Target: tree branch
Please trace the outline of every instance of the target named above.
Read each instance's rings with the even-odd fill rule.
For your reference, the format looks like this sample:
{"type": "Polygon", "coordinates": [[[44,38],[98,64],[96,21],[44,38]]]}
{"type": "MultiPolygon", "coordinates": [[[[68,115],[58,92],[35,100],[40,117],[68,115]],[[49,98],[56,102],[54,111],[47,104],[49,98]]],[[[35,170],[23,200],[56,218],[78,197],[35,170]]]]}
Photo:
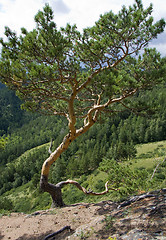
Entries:
{"type": "Polygon", "coordinates": [[[160,164],[164,163],[164,162],[166,159],[165,157],[164,160],[162,162],[158,163],[155,169],[154,170],[152,175],[150,179],[151,181],[153,179],[154,175],[160,164]]]}
{"type": "Polygon", "coordinates": [[[48,150],[49,154],[52,154],[52,150],[51,149],[53,144],[53,140],[51,139],[50,145],[48,150]]]}
{"type": "Polygon", "coordinates": [[[104,195],[108,193],[110,189],[111,190],[118,191],[118,189],[113,188],[109,188],[108,190],[108,180],[105,184],[105,191],[98,193],[94,192],[91,190],[88,191],[83,187],[76,181],[68,179],[67,181],[63,181],[58,183],[58,184],[55,185],[58,187],[62,187],[63,185],[72,184],[76,186],[76,187],[87,195],[104,195]]]}

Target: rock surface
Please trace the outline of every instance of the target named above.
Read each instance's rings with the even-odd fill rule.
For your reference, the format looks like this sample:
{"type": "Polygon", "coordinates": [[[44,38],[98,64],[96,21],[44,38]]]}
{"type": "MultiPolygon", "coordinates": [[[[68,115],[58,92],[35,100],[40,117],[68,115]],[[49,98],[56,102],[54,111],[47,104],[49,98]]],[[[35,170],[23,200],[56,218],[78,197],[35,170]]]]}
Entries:
{"type": "Polygon", "coordinates": [[[132,197],[126,201],[119,203],[108,201],[103,201],[95,204],[81,203],[72,205],[59,209],[52,209],[39,211],[29,215],[21,213],[13,213],[9,216],[2,216],[0,219],[0,239],[5,240],[9,239],[14,240],[44,240],[49,235],[61,229],[65,226],[70,226],[71,230],[65,230],[53,237],[46,239],[69,240],[78,240],[82,239],[97,240],[107,239],[114,240],[166,240],[166,188],[137,196],[132,197]]]}

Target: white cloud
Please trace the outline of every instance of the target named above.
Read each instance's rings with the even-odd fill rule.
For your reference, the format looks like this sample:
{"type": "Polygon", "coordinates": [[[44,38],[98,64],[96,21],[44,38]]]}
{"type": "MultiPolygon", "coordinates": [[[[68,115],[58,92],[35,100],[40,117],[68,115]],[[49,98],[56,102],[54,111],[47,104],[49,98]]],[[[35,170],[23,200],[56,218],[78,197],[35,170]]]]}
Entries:
{"type": "Polygon", "coordinates": [[[4,30],[4,26],[9,26],[12,30],[16,30],[19,34],[20,32],[20,28],[23,27],[28,28],[26,29],[31,30],[35,25],[34,20],[34,16],[41,7],[42,9],[42,4],[41,0],[25,0],[27,1],[17,0],[13,1],[9,0],[2,0],[1,6],[2,4],[2,10],[0,13],[0,25],[1,23],[0,36],[4,30]]]}
{"type": "Polygon", "coordinates": [[[106,0],[100,1],[102,0],[86,0],[82,1],[72,0],[64,0],[65,2],[71,9],[70,13],[65,17],[67,18],[63,20],[63,26],[65,21],[71,23],[71,24],[75,24],[76,23],[79,29],[80,29],[84,28],[88,26],[92,26],[98,19],[100,15],[101,14],[105,14],[103,13],[110,11],[112,8],[116,13],[119,8],[119,5],[116,4],[115,1],[106,0]]]}
{"type": "Polygon", "coordinates": [[[56,15],[57,14],[68,14],[70,12],[70,8],[65,4],[63,0],[55,0],[57,1],[51,0],[50,2],[53,9],[54,9],[56,15]]]}

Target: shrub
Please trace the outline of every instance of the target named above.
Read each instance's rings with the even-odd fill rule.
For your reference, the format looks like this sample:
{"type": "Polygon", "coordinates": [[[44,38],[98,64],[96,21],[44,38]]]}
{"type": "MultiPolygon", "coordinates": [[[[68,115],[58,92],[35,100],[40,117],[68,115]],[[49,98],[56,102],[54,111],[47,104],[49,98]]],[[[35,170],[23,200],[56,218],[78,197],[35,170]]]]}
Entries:
{"type": "Polygon", "coordinates": [[[1,197],[0,200],[0,209],[7,210],[9,211],[13,209],[13,204],[11,200],[6,197],[1,197]]]}

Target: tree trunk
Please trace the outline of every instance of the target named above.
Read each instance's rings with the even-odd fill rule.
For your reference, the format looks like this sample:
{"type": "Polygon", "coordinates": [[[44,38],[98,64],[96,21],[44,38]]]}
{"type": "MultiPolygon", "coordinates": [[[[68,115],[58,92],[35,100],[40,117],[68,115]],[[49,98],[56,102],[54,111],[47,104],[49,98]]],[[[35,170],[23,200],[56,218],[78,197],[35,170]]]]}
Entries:
{"type": "MultiPolygon", "coordinates": [[[[90,195],[103,195],[109,192],[109,191],[108,188],[108,182],[106,182],[105,187],[105,191],[98,193],[94,192],[91,190],[88,191],[77,182],[69,179],[67,181],[63,181],[58,183],[55,185],[48,183],[48,178],[43,175],[42,174],[40,181],[40,186],[43,191],[50,193],[50,194],[52,198],[52,207],[56,208],[57,207],[61,207],[65,206],[64,202],[63,202],[61,189],[64,185],[71,184],[75,185],[75,186],[85,194],[90,195]]],[[[110,190],[114,190],[116,191],[119,189],[109,188],[110,190]]]]}
{"type": "Polygon", "coordinates": [[[48,178],[43,175],[41,175],[40,184],[41,189],[45,192],[47,192],[51,195],[52,199],[52,203],[51,207],[55,208],[56,207],[63,207],[65,205],[62,198],[61,185],[56,185],[49,183],[48,182],[48,178]]]}
{"type": "MultiPolygon", "coordinates": [[[[88,123],[83,127],[76,131],[72,134],[71,131],[65,136],[62,142],[57,149],[53,152],[51,151],[52,141],[49,149],[50,156],[47,158],[43,164],[41,173],[40,184],[41,189],[45,192],[51,193],[50,194],[53,200],[52,207],[60,207],[64,206],[64,201],[63,203],[61,189],[64,184],[68,184],[70,182],[61,182],[55,185],[48,183],[48,178],[51,165],[55,162],[58,158],[68,147],[76,138],[88,130],[94,123],[94,121],[92,121],[88,123]]],[[[72,131],[74,125],[69,127],[72,131]]]]}
{"type": "Polygon", "coordinates": [[[70,133],[64,137],[64,138],[62,142],[57,149],[53,152],[51,152],[51,150],[52,140],[51,143],[49,150],[50,155],[48,159],[47,158],[43,164],[40,181],[40,186],[43,191],[46,192],[50,193],[50,194],[52,198],[52,207],[63,207],[64,205],[62,198],[61,187],[63,187],[59,184],[53,185],[55,184],[48,183],[48,178],[51,165],[55,162],[62,153],[67,149],[70,144],[74,139],[74,137],[71,137],[70,133]]]}
{"type": "Polygon", "coordinates": [[[88,130],[95,122],[97,118],[98,112],[98,110],[96,110],[94,118],[92,115],[93,111],[93,109],[89,111],[88,118],[88,122],[85,121],[84,126],[77,130],[74,129],[75,121],[69,121],[70,132],[65,136],[62,142],[57,149],[53,152],[51,152],[51,147],[50,145],[49,151],[50,155],[48,159],[46,159],[44,163],[43,163],[40,182],[40,186],[43,191],[46,192],[50,193],[51,196],[53,201],[52,206],[53,207],[62,207],[65,205],[63,201],[62,196],[61,188],[66,184],[71,184],[75,185],[75,186],[86,194],[97,195],[102,195],[108,193],[108,183],[105,184],[106,189],[104,192],[100,193],[96,193],[92,191],[87,191],[85,188],[81,187],[79,183],[75,181],[71,180],[63,181],[55,185],[48,183],[48,181],[49,171],[51,166],[58,158],[68,147],[77,137],[88,131],[88,130]]]}

